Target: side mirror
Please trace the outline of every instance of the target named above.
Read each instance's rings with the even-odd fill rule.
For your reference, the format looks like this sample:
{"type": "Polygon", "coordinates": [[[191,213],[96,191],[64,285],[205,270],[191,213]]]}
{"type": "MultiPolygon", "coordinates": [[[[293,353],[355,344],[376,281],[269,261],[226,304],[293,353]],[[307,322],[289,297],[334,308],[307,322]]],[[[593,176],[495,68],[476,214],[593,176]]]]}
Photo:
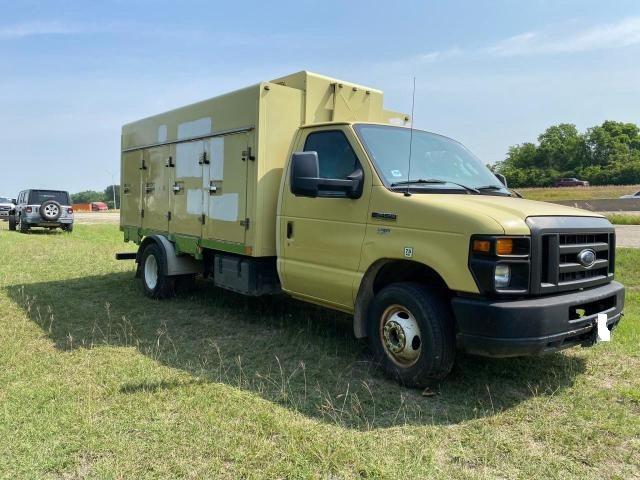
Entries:
{"type": "Polygon", "coordinates": [[[294,195],[310,197],[358,198],[362,195],[364,175],[362,169],[358,168],[350,175],[345,179],[339,179],[323,178],[319,176],[319,165],[317,152],[312,151],[310,152],[298,152],[293,154],[291,162],[291,190],[294,195]]]}
{"type": "Polygon", "coordinates": [[[11,204],[12,202],[15,206],[17,203],[17,199],[11,199],[11,204]]]}
{"type": "Polygon", "coordinates": [[[494,173],[494,174],[502,184],[506,187],[508,186],[506,177],[502,174],[498,173],[494,173]]]}
{"type": "Polygon", "coordinates": [[[314,197],[318,196],[319,165],[317,152],[298,152],[293,154],[291,164],[291,190],[293,194],[299,196],[314,197]]]}

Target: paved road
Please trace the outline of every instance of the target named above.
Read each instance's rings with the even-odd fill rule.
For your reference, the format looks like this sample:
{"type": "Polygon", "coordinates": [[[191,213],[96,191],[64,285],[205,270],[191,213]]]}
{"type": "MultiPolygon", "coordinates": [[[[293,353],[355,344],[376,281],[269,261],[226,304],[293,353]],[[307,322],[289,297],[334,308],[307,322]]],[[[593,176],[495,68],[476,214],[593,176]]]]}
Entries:
{"type": "Polygon", "coordinates": [[[619,247],[625,247],[640,248],[640,225],[621,225],[616,227],[616,245],[619,247]]]}
{"type": "Polygon", "coordinates": [[[119,224],[119,212],[76,212],[74,215],[74,219],[76,223],[83,224],[99,224],[110,223],[119,224]]]}

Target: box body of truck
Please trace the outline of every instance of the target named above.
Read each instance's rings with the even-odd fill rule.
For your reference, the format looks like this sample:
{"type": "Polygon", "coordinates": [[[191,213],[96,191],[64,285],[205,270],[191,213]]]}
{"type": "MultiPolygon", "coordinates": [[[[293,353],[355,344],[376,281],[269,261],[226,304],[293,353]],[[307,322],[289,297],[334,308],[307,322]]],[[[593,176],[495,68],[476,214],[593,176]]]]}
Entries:
{"type": "Polygon", "coordinates": [[[125,125],[122,130],[121,193],[121,227],[127,240],[139,242],[143,237],[153,234],[164,234],[175,244],[177,251],[201,257],[204,248],[254,257],[272,257],[276,255],[276,209],[282,171],[291,152],[294,137],[301,125],[325,122],[358,121],[393,122],[403,124],[409,121],[408,116],[383,109],[381,91],[307,72],[301,72],[262,83],[182,108],[125,125]]]}

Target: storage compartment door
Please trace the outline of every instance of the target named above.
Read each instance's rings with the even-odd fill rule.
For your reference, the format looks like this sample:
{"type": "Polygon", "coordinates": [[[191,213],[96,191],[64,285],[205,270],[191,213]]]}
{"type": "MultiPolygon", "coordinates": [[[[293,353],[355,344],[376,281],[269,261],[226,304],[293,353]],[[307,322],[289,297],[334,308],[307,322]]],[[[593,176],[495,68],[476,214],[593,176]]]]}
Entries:
{"type": "Polygon", "coordinates": [[[170,233],[200,237],[202,233],[203,211],[203,165],[206,160],[204,156],[204,141],[197,141],[178,143],[173,147],[174,151],[172,156],[174,161],[174,167],[169,169],[173,174],[170,183],[170,203],[171,219],[168,224],[170,233]]]}
{"type": "Polygon", "coordinates": [[[142,227],[147,230],[162,232],[168,232],[169,192],[170,173],[168,168],[170,152],[168,146],[162,146],[149,149],[145,151],[145,171],[142,195],[143,201],[144,215],[142,219],[142,227]]]}
{"type": "Polygon", "coordinates": [[[205,143],[209,164],[205,166],[205,176],[208,180],[202,184],[205,195],[205,203],[206,217],[203,236],[208,239],[244,244],[247,228],[251,228],[246,219],[247,175],[247,165],[251,160],[252,155],[248,150],[248,132],[210,138],[205,143]]]}
{"type": "Polygon", "coordinates": [[[141,227],[141,212],[142,208],[141,189],[143,179],[147,172],[143,168],[143,150],[135,150],[137,151],[125,152],[122,155],[121,172],[121,183],[122,187],[121,196],[121,225],[126,226],[141,227]]]}

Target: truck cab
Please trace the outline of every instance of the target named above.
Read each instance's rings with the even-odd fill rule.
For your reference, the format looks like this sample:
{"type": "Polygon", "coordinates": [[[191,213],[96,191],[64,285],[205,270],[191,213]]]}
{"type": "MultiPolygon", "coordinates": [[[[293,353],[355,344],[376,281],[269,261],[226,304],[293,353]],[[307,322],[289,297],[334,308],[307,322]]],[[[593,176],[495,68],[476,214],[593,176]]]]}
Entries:
{"type": "Polygon", "coordinates": [[[126,238],[141,245],[135,257],[146,294],[158,299],[173,295],[175,284],[201,274],[212,278],[215,285],[249,295],[285,293],[297,299],[353,314],[354,335],[368,339],[375,357],[389,375],[407,386],[424,386],[449,374],[458,350],[495,357],[539,354],[597,342],[599,329],[612,330],[622,318],[625,288],[615,280],[615,231],[607,219],[592,212],[519,198],[464,146],[448,137],[411,128],[405,115],[383,110],[372,89],[304,72],[238,92],[237,106],[252,104],[242,100],[253,91],[260,100],[254,129],[248,119],[234,119],[235,129],[222,124],[219,131],[200,131],[194,136],[150,146],[144,132],[177,130],[209,108],[213,124],[216,111],[229,112],[230,96],[193,106],[193,115],[188,107],[123,128],[123,192],[121,223],[126,238]],[[334,105],[325,112],[317,106],[334,105]]]}

